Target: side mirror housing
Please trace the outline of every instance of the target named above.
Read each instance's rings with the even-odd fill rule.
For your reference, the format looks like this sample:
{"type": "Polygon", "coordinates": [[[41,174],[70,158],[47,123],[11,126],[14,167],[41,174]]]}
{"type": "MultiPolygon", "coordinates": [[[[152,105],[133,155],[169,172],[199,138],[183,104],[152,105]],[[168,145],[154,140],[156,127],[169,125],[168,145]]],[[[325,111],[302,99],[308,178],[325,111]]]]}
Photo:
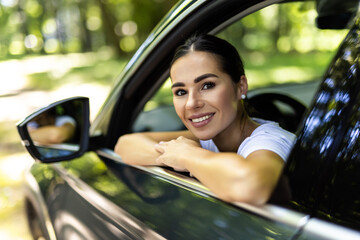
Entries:
{"type": "Polygon", "coordinates": [[[56,102],[35,112],[17,124],[17,128],[23,144],[33,158],[41,162],[48,163],[69,160],[79,157],[85,153],[88,149],[89,141],[89,99],[85,97],[75,97],[56,102]]]}
{"type": "Polygon", "coordinates": [[[316,19],[316,23],[318,28],[323,29],[347,29],[349,26],[349,22],[355,17],[359,7],[359,0],[348,0],[344,1],[336,0],[316,0],[317,6],[318,17],[316,19]]]}

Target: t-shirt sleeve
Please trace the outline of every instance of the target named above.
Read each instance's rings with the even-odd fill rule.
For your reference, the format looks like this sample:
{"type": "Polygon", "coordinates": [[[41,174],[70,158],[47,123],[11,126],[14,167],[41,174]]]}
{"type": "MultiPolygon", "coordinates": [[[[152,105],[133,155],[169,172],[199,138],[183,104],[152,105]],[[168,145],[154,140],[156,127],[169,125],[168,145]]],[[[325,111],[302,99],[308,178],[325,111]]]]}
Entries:
{"type": "Polygon", "coordinates": [[[250,154],[255,151],[260,150],[268,150],[274,152],[280,156],[285,162],[294,144],[296,137],[295,135],[283,129],[279,128],[273,128],[275,129],[263,130],[261,131],[245,141],[241,145],[237,153],[245,158],[250,154]]]}
{"type": "Polygon", "coordinates": [[[217,152],[219,152],[218,148],[216,146],[212,140],[200,140],[200,143],[201,147],[210,151],[217,152]]]}
{"type": "Polygon", "coordinates": [[[74,126],[76,126],[76,121],[74,120],[75,119],[69,116],[65,115],[64,116],[60,116],[56,118],[56,120],[55,125],[59,127],[59,126],[63,126],[64,124],[69,123],[73,125],[74,126]]]}

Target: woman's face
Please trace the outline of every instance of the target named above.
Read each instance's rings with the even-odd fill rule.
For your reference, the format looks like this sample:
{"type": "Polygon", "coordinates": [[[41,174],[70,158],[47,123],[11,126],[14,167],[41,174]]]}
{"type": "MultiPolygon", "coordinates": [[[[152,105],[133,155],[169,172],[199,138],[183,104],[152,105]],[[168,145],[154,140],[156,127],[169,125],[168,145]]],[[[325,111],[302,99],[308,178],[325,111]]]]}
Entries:
{"type": "Polygon", "coordinates": [[[238,85],[232,82],[231,77],[220,69],[218,61],[215,55],[205,52],[195,51],[184,56],[175,61],[170,71],[172,82],[173,101],[175,109],[178,115],[187,128],[198,138],[204,140],[213,138],[227,130],[235,130],[230,127],[238,124],[235,123],[238,109],[241,105],[239,102],[241,93],[240,81],[238,85]]]}

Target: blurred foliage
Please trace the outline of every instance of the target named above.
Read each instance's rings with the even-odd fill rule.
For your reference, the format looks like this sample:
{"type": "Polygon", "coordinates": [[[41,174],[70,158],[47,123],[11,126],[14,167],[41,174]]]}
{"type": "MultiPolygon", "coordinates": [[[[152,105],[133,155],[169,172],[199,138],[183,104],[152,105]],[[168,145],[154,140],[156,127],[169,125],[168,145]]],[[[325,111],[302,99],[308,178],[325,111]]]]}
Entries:
{"type": "Polygon", "coordinates": [[[114,76],[120,72],[126,64],[126,60],[122,58],[112,58],[101,61],[94,62],[88,65],[70,68],[66,72],[62,72],[60,75],[56,72],[52,71],[48,71],[44,72],[34,73],[27,76],[28,82],[27,87],[31,89],[44,90],[54,90],[66,84],[89,83],[99,84],[108,86],[112,85],[114,80],[114,76]]]}
{"type": "Polygon", "coordinates": [[[149,0],[145,1],[137,0],[0,0],[0,53],[0,59],[22,56],[26,54],[43,54],[97,51],[105,46],[110,46],[117,56],[124,54],[133,52],[145,38],[156,24],[174,4],[177,0],[149,0]]]}
{"type": "Polygon", "coordinates": [[[271,5],[259,11],[249,15],[231,25],[222,31],[219,36],[226,39],[236,47],[243,59],[246,73],[248,77],[250,89],[267,86],[273,84],[282,84],[288,82],[303,82],[321,78],[335,53],[339,45],[347,33],[348,29],[339,30],[329,29],[318,29],[316,26],[316,20],[317,14],[315,2],[305,1],[307,2],[293,2],[271,5]]]}
{"type": "Polygon", "coordinates": [[[272,5],[257,12],[249,15],[229,27],[219,35],[231,42],[241,53],[259,51],[263,53],[275,53],[273,52],[287,53],[291,52],[304,53],[315,51],[332,51],[337,48],[340,40],[342,40],[347,30],[321,30],[316,27],[316,21],[317,13],[315,3],[310,1],[304,2],[294,2],[272,5]]]}
{"type": "MultiPolygon", "coordinates": [[[[105,47],[110,47],[116,56],[124,55],[133,53],[145,39],[147,35],[172,6],[178,1],[174,0],[149,0],[145,1],[139,0],[0,0],[0,59],[16,58],[29,54],[43,54],[66,53],[98,51],[105,47]]],[[[269,8],[245,18],[236,28],[234,39],[242,39],[242,41],[237,41],[235,45],[241,45],[241,49],[249,51],[269,51],[276,49],[283,52],[294,51],[302,52],[316,50],[328,51],[334,48],[332,38],[334,34],[324,31],[313,40],[314,29],[312,28],[316,14],[312,1],[298,4],[283,4],[269,8]]]]}

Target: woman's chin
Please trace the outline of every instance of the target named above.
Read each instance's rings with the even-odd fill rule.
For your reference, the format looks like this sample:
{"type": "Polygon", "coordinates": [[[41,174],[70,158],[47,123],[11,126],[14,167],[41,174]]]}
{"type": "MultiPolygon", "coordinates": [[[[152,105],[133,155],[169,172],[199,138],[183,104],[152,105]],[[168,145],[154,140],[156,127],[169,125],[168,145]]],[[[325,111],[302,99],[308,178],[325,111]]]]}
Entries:
{"type": "Polygon", "coordinates": [[[204,141],[209,140],[214,138],[213,134],[207,133],[195,133],[193,132],[194,135],[200,140],[204,141]]]}
{"type": "Polygon", "coordinates": [[[192,132],[193,135],[200,140],[204,140],[203,141],[212,139],[217,135],[212,131],[208,131],[211,129],[207,128],[206,131],[203,127],[203,129],[198,128],[194,128],[193,126],[189,124],[190,125],[185,124],[186,128],[191,132],[192,132]]]}

